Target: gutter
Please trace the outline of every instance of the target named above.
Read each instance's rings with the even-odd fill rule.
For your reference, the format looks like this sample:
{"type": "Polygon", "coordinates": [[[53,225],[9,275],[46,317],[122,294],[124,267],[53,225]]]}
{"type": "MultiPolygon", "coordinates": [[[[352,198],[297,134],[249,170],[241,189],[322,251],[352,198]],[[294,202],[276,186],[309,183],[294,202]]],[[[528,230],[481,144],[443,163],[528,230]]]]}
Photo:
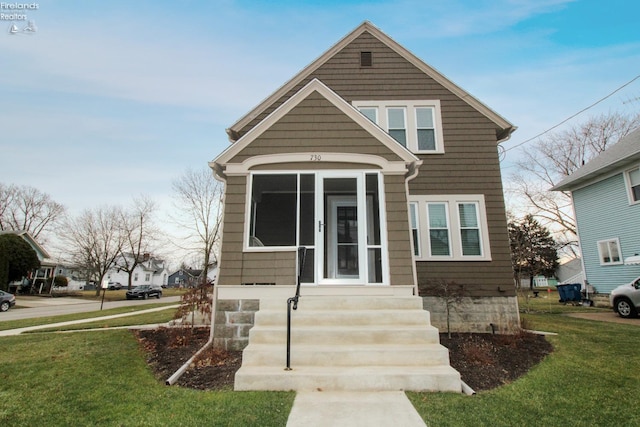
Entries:
{"type": "Polygon", "coordinates": [[[197,357],[205,350],[213,344],[215,320],[218,290],[217,284],[215,284],[213,290],[212,305],[211,316],[210,333],[208,341],[190,358],[173,374],[165,381],[166,385],[170,386],[176,383],[197,357]]]}

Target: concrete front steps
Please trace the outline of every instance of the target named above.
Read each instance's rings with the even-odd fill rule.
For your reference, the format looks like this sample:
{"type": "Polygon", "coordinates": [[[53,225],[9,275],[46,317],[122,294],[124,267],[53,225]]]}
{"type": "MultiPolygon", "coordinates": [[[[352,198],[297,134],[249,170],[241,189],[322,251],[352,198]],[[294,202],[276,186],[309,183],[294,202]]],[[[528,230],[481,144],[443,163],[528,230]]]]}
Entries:
{"type": "Polygon", "coordinates": [[[235,390],[358,391],[385,391],[396,390],[461,392],[462,385],[459,373],[449,366],[448,350],[439,344],[438,330],[430,324],[429,313],[423,309],[421,298],[412,296],[305,296],[300,298],[297,311],[292,311],[291,346],[291,370],[286,372],[286,300],[268,298],[260,300],[260,309],[255,315],[255,322],[249,336],[249,343],[243,353],[243,362],[235,377],[235,390]]]}

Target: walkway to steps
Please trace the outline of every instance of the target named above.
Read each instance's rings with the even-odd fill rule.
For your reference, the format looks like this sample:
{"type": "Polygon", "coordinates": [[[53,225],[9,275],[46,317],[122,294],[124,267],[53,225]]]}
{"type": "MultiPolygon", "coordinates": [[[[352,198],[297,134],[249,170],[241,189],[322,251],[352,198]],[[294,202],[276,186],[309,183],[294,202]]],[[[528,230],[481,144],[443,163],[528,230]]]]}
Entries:
{"type": "Polygon", "coordinates": [[[383,392],[298,392],[288,419],[287,427],[384,427],[392,426],[413,427],[427,427],[424,422],[404,393],[400,391],[385,391],[383,392]]]}
{"type": "Polygon", "coordinates": [[[448,349],[439,344],[438,330],[430,324],[429,313],[423,309],[420,297],[407,296],[306,296],[300,299],[298,310],[292,312],[291,345],[291,371],[285,371],[286,361],[286,302],[281,299],[262,299],[249,338],[249,343],[243,353],[243,363],[235,378],[235,390],[280,390],[340,392],[403,391],[446,391],[460,393],[462,387],[459,373],[449,366],[448,349]]]}

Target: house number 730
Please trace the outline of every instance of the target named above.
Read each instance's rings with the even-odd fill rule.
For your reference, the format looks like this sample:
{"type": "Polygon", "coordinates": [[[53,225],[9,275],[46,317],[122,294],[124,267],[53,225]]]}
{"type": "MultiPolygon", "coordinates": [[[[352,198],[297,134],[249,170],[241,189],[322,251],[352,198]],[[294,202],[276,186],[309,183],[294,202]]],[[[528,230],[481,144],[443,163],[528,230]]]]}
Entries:
{"type": "Polygon", "coordinates": [[[322,156],[319,154],[311,154],[310,157],[310,161],[320,161],[322,160],[322,156]]]}

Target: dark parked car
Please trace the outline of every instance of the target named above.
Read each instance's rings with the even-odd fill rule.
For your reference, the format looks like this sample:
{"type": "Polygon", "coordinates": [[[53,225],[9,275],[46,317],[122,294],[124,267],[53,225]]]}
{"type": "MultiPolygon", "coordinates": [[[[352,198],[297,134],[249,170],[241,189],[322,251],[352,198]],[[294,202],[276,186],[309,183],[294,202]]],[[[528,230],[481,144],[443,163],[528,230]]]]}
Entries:
{"type": "Polygon", "coordinates": [[[14,295],[0,290],[0,312],[4,312],[8,310],[16,304],[16,299],[14,295]]]}
{"type": "Polygon", "coordinates": [[[140,285],[126,292],[126,299],[140,299],[138,298],[146,299],[151,297],[155,297],[159,299],[162,295],[162,288],[157,285],[140,285]]]}

